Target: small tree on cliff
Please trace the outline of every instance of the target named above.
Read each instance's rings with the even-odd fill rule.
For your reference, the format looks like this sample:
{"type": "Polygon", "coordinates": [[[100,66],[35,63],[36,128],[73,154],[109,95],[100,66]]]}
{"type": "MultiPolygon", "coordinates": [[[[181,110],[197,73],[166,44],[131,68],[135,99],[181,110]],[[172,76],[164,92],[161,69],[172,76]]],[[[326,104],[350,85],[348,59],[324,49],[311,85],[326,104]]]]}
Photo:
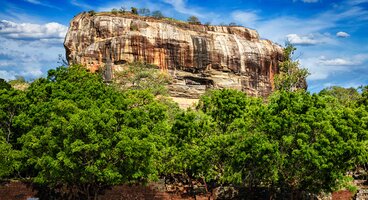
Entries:
{"type": "Polygon", "coordinates": [[[131,7],[131,10],[132,14],[138,15],[138,9],[134,7],[131,7]]]}
{"type": "Polygon", "coordinates": [[[111,13],[115,15],[118,14],[118,9],[114,8],[111,10],[111,13]]]}
{"type": "Polygon", "coordinates": [[[277,90],[290,91],[295,91],[299,89],[307,89],[307,87],[306,78],[309,74],[308,70],[304,68],[300,68],[300,64],[298,61],[294,61],[292,58],[293,53],[296,49],[292,44],[288,43],[287,43],[285,48],[284,49],[284,61],[279,64],[280,69],[279,73],[275,77],[275,89],[277,90]]]}
{"type": "Polygon", "coordinates": [[[201,23],[199,19],[197,18],[199,17],[194,16],[190,16],[187,20],[187,21],[189,24],[193,24],[200,25],[201,23]]]}
{"type": "Polygon", "coordinates": [[[164,16],[161,11],[155,10],[157,11],[153,11],[151,16],[155,18],[160,19],[164,18],[164,16]]]}

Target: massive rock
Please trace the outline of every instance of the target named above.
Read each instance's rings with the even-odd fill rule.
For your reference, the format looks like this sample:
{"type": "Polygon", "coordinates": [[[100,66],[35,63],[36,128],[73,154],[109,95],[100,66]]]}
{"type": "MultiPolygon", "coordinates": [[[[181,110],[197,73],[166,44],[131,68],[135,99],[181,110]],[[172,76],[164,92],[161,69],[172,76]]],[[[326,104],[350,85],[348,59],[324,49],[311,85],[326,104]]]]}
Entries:
{"type": "MultiPolygon", "coordinates": [[[[193,25],[171,19],[157,19],[126,14],[99,13],[92,15],[85,13],[81,13],[72,20],[64,43],[66,50],[67,58],[70,63],[79,63],[84,65],[92,71],[102,68],[108,71],[121,70],[121,65],[127,62],[140,61],[157,65],[163,71],[169,74],[174,78],[168,89],[173,97],[196,98],[209,88],[231,88],[238,89],[255,96],[266,96],[273,91],[273,77],[278,71],[278,62],[283,59],[283,48],[267,40],[260,39],[258,33],[254,30],[238,26],[217,26],[193,25]]],[[[111,78],[108,72],[107,78],[111,78]]]]}

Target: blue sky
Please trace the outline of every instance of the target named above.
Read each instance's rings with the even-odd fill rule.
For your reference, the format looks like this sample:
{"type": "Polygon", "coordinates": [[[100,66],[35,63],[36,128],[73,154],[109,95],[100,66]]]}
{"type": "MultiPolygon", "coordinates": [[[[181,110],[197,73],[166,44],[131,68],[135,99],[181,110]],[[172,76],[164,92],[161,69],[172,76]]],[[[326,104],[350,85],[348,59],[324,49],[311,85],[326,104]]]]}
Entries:
{"type": "Polygon", "coordinates": [[[45,75],[48,69],[58,67],[58,54],[66,55],[63,45],[64,37],[71,19],[80,12],[89,10],[102,11],[109,11],[113,8],[129,7],[148,8],[152,11],[159,10],[166,16],[186,20],[190,15],[195,15],[203,22],[210,22],[214,24],[226,24],[233,22],[257,30],[262,38],[266,38],[283,45],[287,41],[292,43],[298,48],[294,56],[304,68],[308,68],[311,74],[308,78],[309,90],[313,92],[317,92],[325,87],[335,85],[346,87],[357,87],[361,85],[368,85],[368,0],[252,0],[203,0],[199,1],[185,0],[133,0],[127,1],[91,0],[1,0],[0,5],[0,78],[13,79],[17,76],[23,76],[31,80],[45,75]]]}

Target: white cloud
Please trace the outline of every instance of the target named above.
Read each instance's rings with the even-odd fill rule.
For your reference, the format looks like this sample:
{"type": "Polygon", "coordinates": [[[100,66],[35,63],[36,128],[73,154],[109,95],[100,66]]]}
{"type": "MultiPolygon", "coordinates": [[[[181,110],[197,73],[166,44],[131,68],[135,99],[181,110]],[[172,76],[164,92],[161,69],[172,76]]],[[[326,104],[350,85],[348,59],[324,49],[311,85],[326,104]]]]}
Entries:
{"type": "Polygon", "coordinates": [[[189,8],[186,4],[185,0],[163,0],[163,2],[164,2],[171,5],[177,12],[189,15],[194,15],[198,17],[204,17],[204,15],[202,14],[194,8],[189,8]]]}
{"type": "Polygon", "coordinates": [[[338,73],[344,72],[348,72],[350,70],[349,67],[345,66],[331,66],[323,65],[321,62],[322,57],[307,57],[309,58],[304,58],[300,59],[300,61],[301,65],[307,67],[308,71],[310,72],[310,76],[306,78],[310,81],[323,80],[327,79],[332,75],[338,73]]]}
{"type": "Polygon", "coordinates": [[[295,45],[305,45],[305,46],[309,45],[313,45],[329,43],[334,43],[334,41],[332,40],[330,35],[326,33],[325,34],[315,33],[313,34],[302,35],[294,34],[289,34],[286,36],[286,40],[292,44],[295,45]]]}
{"type": "Polygon", "coordinates": [[[0,24],[0,78],[12,79],[16,76],[23,76],[29,79],[37,78],[45,74],[46,71],[51,68],[57,66],[58,54],[64,54],[65,52],[62,44],[67,30],[66,26],[54,22],[42,24],[24,23],[18,23],[1,19],[0,24]]]}
{"type": "MultiPolygon", "coordinates": [[[[261,37],[269,39],[278,43],[284,43],[286,36],[290,34],[305,35],[323,33],[330,28],[334,28],[338,27],[340,22],[346,20],[352,20],[357,21],[368,20],[368,10],[356,5],[352,6],[349,6],[349,1],[343,1],[338,8],[334,8],[325,11],[316,15],[312,15],[308,18],[300,17],[285,16],[281,16],[270,18],[263,18],[259,16],[257,12],[249,12],[240,10],[234,11],[231,15],[232,19],[240,24],[245,26],[249,26],[249,24],[259,32],[261,37]],[[239,13],[243,13],[242,12],[246,13],[250,20],[243,19],[239,17],[239,13]]],[[[358,1],[368,1],[368,0],[355,0],[358,1]]]]}
{"type": "Polygon", "coordinates": [[[38,5],[42,5],[42,3],[40,1],[36,0],[24,0],[24,1],[34,4],[38,5]]]}
{"type": "Polygon", "coordinates": [[[24,1],[32,4],[39,5],[51,8],[55,8],[60,10],[61,9],[57,7],[49,4],[48,3],[44,3],[38,0],[24,0],[24,1]]]}
{"type": "Polygon", "coordinates": [[[320,1],[318,0],[293,0],[293,2],[297,2],[300,1],[306,3],[316,3],[320,1]]]}
{"type": "MultiPolygon", "coordinates": [[[[331,56],[325,57],[327,56],[319,56],[313,57],[310,53],[310,55],[300,59],[301,65],[307,67],[311,74],[308,78],[309,81],[323,80],[327,79],[332,76],[336,74],[345,73],[350,73],[355,70],[364,69],[364,64],[366,64],[368,60],[368,54],[360,54],[354,55],[350,57],[333,57],[334,52],[332,52],[331,56]]],[[[316,56],[320,52],[316,52],[316,56]]]]}
{"type": "Polygon", "coordinates": [[[14,71],[0,70],[0,78],[7,80],[14,80],[16,77],[15,78],[16,74],[14,71]]]}
{"type": "Polygon", "coordinates": [[[252,11],[234,11],[231,15],[234,20],[238,22],[247,27],[254,27],[260,18],[259,17],[256,12],[252,11]]]}
{"type": "Polygon", "coordinates": [[[285,37],[287,37],[287,41],[291,43],[291,44],[298,45],[315,45],[321,43],[321,41],[320,41],[315,38],[314,38],[313,34],[305,35],[290,34],[285,37]]]}
{"type": "Polygon", "coordinates": [[[70,3],[75,6],[85,9],[92,9],[92,8],[91,6],[87,4],[82,1],[78,0],[79,1],[75,0],[71,0],[70,3]]]}
{"type": "Polygon", "coordinates": [[[358,5],[364,3],[368,3],[368,0],[349,0],[348,3],[350,5],[358,5]]]}
{"type": "Polygon", "coordinates": [[[359,64],[360,63],[354,62],[354,61],[341,58],[335,58],[333,59],[321,59],[319,62],[319,64],[326,66],[351,66],[359,64]]]}
{"type": "Polygon", "coordinates": [[[315,3],[319,1],[320,0],[301,0],[305,3],[315,3]]]}
{"type": "Polygon", "coordinates": [[[319,57],[319,61],[318,63],[325,66],[356,66],[361,65],[367,61],[368,61],[368,54],[358,54],[349,58],[345,58],[341,57],[327,59],[327,58],[323,56],[319,57]]]}
{"type": "Polygon", "coordinates": [[[338,37],[345,38],[350,37],[350,34],[349,34],[345,32],[339,31],[341,32],[337,32],[336,35],[338,37]]]}
{"type": "Polygon", "coordinates": [[[24,42],[0,37],[0,43],[5,45],[0,48],[0,71],[4,71],[0,73],[0,78],[13,79],[16,75],[25,77],[29,79],[37,78],[45,74],[48,69],[56,67],[58,59],[58,54],[64,53],[65,51],[61,44],[58,46],[52,46],[45,44],[39,41],[34,41],[31,43],[42,43],[35,46],[30,45],[29,42],[24,42]]]}
{"type": "Polygon", "coordinates": [[[65,36],[68,28],[65,26],[61,24],[53,22],[44,24],[21,23],[17,23],[10,21],[5,20],[1,20],[0,23],[0,36],[7,38],[22,40],[27,40],[48,39],[52,39],[50,38],[59,39],[63,39],[65,36]]]}

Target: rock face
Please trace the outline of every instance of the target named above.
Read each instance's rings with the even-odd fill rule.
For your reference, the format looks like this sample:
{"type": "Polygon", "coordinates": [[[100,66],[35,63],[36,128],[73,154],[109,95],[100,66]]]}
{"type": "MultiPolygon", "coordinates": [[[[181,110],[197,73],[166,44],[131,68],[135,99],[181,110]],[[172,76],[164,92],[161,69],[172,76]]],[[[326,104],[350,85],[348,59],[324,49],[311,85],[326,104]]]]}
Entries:
{"type": "MultiPolygon", "coordinates": [[[[175,97],[196,98],[210,88],[231,88],[238,89],[255,96],[267,96],[273,89],[273,80],[274,74],[278,73],[278,62],[283,59],[282,47],[267,40],[261,40],[257,31],[242,27],[191,25],[186,23],[165,19],[160,20],[152,18],[125,14],[114,15],[110,13],[98,13],[92,16],[86,13],[78,14],[71,22],[69,30],[66,36],[64,45],[66,49],[67,58],[70,63],[79,63],[84,65],[92,71],[96,71],[100,68],[113,72],[121,69],[122,64],[127,62],[140,61],[157,65],[163,71],[170,74],[173,78],[173,82],[169,86],[170,94],[175,97]]],[[[107,73],[108,77],[114,74],[107,73]]]]}

